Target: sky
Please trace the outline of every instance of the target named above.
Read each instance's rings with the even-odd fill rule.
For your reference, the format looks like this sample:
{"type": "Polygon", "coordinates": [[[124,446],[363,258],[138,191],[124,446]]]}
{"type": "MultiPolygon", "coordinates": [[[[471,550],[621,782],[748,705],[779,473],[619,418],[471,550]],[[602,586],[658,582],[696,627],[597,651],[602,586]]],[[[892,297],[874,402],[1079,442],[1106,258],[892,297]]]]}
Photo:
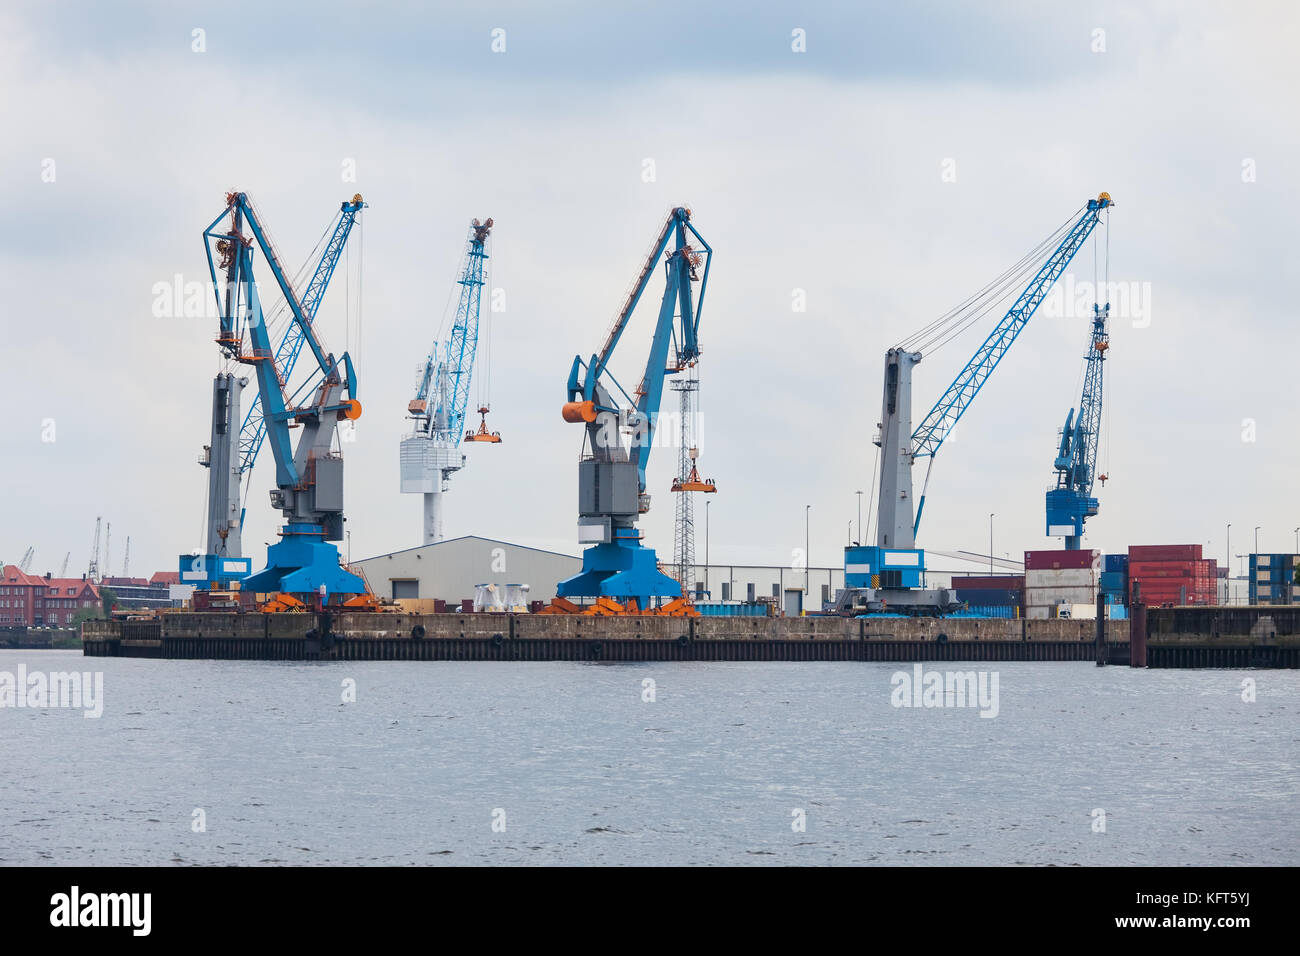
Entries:
{"type": "MultiPolygon", "coordinates": [[[[447,498],[446,534],[478,534],[575,554],[579,430],[559,417],[573,355],[595,352],[668,209],[684,203],[715,254],[702,324],[700,470],[718,483],[708,511],[712,562],[788,564],[808,533],[812,566],[839,565],[872,479],[884,352],[988,283],[1103,190],[1110,192],[1109,280],[1129,301],[1112,315],[1100,468],[1109,475],[1084,545],[1114,552],[1133,544],[1201,542],[1216,557],[1252,551],[1296,547],[1295,256],[1284,242],[1300,212],[1300,129],[1294,123],[1300,12],[1292,3],[730,3],[226,4],[17,2],[0,10],[0,176],[7,190],[0,244],[0,318],[8,415],[0,436],[0,561],[37,548],[33,571],[86,570],[97,516],[113,526],[108,569],[119,574],[128,535],[132,574],[176,568],[177,555],[202,549],[211,379],[220,368],[214,316],[155,315],[156,284],[207,279],[201,235],[234,187],[252,196],[293,269],[305,260],[343,201],[360,191],[369,205],[317,319],[324,340],[354,357],[364,413],[345,451],[350,556],[357,559],[421,544],[420,496],[398,494],[398,450],[417,371],[442,323],[471,218],[494,217],[490,284],[506,306],[484,324],[480,355],[490,350],[490,423],[504,442],[473,447],[447,498]]],[[[1044,535],[1044,500],[1061,423],[1078,400],[1089,324],[1078,285],[1094,278],[1090,245],[1011,350],[936,457],[918,543],[933,550],[989,552],[1004,556],[1060,544],[1044,535]]],[[[994,318],[922,360],[912,401],[924,413],[991,329],[994,318]]],[[[652,457],[645,542],[671,558],[673,450],[652,457]]],[[[274,472],[266,448],[252,479],[243,541],[257,564],[280,523],[267,498],[274,472]]],[[[613,363],[622,380],[634,378],[649,346],[652,307],[642,306],[613,363]]]]}

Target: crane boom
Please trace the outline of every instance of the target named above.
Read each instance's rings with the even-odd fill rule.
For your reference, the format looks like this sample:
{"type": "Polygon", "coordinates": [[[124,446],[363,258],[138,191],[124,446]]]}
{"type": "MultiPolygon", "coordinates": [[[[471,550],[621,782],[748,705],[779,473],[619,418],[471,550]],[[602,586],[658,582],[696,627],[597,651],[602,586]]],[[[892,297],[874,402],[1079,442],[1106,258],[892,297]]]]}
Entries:
{"type": "MultiPolygon", "coordinates": [[[[352,201],[342,203],[330,237],[300,302],[290,283],[282,283],[282,289],[297,321],[290,322],[277,349],[274,362],[281,379],[288,384],[306,337],[304,329],[313,325],[317,312],[359,212],[364,205],[357,196],[352,201]]],[[[247,474],[253,467],[266,433],[266,424],[261,412],[261,394],[255,396],[244,419],[240,434],[240,474],[247,474]]]]}

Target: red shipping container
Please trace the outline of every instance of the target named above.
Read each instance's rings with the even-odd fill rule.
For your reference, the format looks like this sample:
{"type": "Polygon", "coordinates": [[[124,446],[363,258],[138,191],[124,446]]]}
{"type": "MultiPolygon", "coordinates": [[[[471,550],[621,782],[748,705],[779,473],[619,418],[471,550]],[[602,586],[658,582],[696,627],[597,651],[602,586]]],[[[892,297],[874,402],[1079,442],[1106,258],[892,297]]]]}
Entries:
{"type": "Polygon", "coordinates": [[[996,576],[984,575],[982,576],[953,576],[951,587],[956,590],[993,590],[997,589],[1014,590],[1023,590],[1025,580],[1023,576],[996,576]]]}
{"type": "Polygon", "coordinates": [[[1098,550],[1055,550],[1051,551],[1024,551],[1024,562],[1026,570],[1085,569],[1101,566],[1101,556],[1098,550]]]}
{"type": "Polygon", "coordinates": [[[1130,546],[1128,552],[1130,563],[1134,561],[1198,561],[1202,559],[1202,544],[1193,545],[1130,546]]]}

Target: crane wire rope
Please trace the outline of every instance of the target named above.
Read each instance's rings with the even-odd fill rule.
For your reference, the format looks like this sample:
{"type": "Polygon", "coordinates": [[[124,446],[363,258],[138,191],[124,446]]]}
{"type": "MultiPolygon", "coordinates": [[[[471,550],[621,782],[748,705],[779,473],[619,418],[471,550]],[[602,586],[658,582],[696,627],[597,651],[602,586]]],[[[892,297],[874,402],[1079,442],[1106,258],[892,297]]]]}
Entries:
{"type": "Polygon", "coordinates": [[[936,350],[954,339],[982,317],[995,305],[1007,297],[1010,287],[1020,279],[1040,268],[1044,250],[1053,244],[1058,245],[1076,220],[1081,207],[1074,214],[994,280],[946,313],[902,340],[896,347],[912,350],[936,350]]]}

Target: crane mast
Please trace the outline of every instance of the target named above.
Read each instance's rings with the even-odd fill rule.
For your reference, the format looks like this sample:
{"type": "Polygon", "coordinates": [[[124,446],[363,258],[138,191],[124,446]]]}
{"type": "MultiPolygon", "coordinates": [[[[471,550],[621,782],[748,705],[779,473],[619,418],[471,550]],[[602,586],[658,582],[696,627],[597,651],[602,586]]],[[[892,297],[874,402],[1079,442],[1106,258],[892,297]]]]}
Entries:
{"type": "Polygon", "coordinates": [[[648,612],[656,599],[681,599],[684,593],[679,581],[659,571],[655,551],[644,546],[635,522],[650,506],[646,475],[666,377],[694,366],[700,354],[698,328],[713,252],[692,224],[690,210],[682,206],[671,210],[600,350],[587,361],[575,356],[567,384],[568,401],[561,410],[565,421],[584,425],[584,456],[579,463],[579,542],[585,545],[582,572],[557,584],[558,597],[607,599],[630,611],[648,612]],[[626,392],[607,367],[633,312],[661,261],[665,287],[642,378],[632,394],[626,392]],[[630,407],[619,407],[616,390],[630,407]],[[692,283],[700,284],[697,296],[692,283]]]}
{"type": "Polygon", "coordinates": [[[485,248],[495,220],[472,220],[463,265],[458,283],[460,290],[455,318],[446,343],[434,342],[420,374],[414,398],[408,403],[408,414],[413,422],[413,433],[400,443],[401,492],[423,494],[423,544],[430,544],[443,539],[443,495],[452,474],[464,467],[466,458],[460,451],[461,441],[500,443],[500,433],[489,432],[486,425],[487,403],[480,406],[481,423],[478,430],[468,434],[464,431],[479,334],[481,303],[488,254],[485,248]]]}

